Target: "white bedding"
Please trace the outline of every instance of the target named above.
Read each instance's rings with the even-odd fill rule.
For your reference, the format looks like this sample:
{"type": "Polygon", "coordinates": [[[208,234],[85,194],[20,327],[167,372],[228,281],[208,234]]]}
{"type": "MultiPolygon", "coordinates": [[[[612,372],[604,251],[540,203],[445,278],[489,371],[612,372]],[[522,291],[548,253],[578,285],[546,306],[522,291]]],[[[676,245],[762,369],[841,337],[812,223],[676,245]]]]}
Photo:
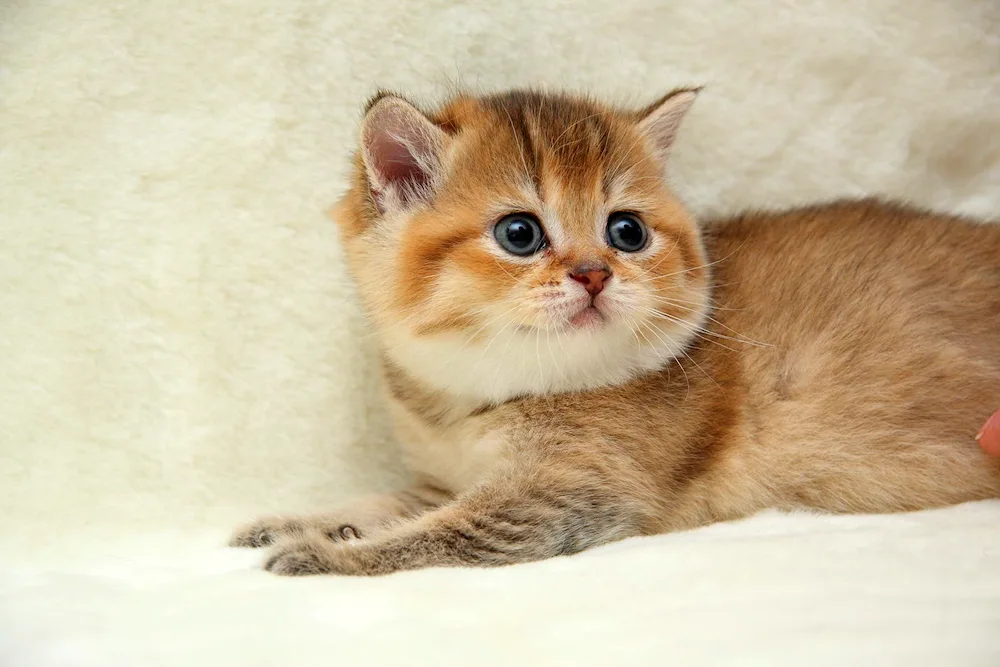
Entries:
{"type": "Polygon", "coordinates": [[[1,664],[71,666],[205,665],[242,667],[282,665],[621,665],[951,665],[995,667],[1000,661],[1000,500],[935,511],[889,517],[825,517],[764,514],[742,523],[718,525],[690,533],[631,540],[570,557],[494,570],[427,570],[376,578],[278,579],[259,570],[260,552],[222,549],[215,534],[161,534],[82,566],[7,572],[0,579],[1,664]]]}
{"type": "Polygon", "coordinates": [[[621,664],[1000,664],[1000,503],[889,517],[761,516],[743,523],[620,544],[565,559],[494,571],[427,571],[376,579],[278,579],[253,569],[261,555],[221,548],[234,524],[261,513],[328,508],[361,491],[390,488],[400,479],[374,383],[372,352],[326,209],[341,190],[360,105],[380,85],[434,100],[454,81],[483,89],[529,84],[585,90],[620,100],[647,101],[676,85],[709,84],[683,127],[673,169],[677,189],[700,215],[877,192],[945,210],[995,217],[1000,214],[1000,8],[995,0],[617,2],[272,0],[146,2],[5,0],[0,15],[0,665],[621,664]]]}

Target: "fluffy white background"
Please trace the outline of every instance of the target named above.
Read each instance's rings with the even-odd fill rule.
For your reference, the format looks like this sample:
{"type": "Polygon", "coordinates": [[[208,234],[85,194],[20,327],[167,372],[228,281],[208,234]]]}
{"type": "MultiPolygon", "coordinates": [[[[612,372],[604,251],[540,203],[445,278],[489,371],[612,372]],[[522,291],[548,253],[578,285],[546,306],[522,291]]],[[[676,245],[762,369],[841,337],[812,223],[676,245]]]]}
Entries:
{"type": "Polygon", "coordinates": [[[899,517],[763,517],[740,524],[616,545],[572,558],[491,572],[428,571],[375,580],[283,580],[253,570],[259,555],[220,548],[233,524],[261,512],[329,507],[360,491],[388,487],[398,478],[374,384],[370,351],[332,225],[322,214],[341,190],[360,106],[377,85],[396,88],[423,100],[438,99],[454,82],[485,90],[526,83],[589,91],[620,100],[644,102],[676,85],[708,84],[677,145],[674,175],[679,192],[702,215],[866,193],[883,193],[942,209],[996,217],[1000,209],[1000,6],[995,0],[601,2],[335,0],[135,2],[8,0],[0,5],[0,636],[0,665],[150,665],[395,664],[834,664],[857,658],[869,664],[999,664],[1000,654],[1000,504],[990,503],[899,517]]]}

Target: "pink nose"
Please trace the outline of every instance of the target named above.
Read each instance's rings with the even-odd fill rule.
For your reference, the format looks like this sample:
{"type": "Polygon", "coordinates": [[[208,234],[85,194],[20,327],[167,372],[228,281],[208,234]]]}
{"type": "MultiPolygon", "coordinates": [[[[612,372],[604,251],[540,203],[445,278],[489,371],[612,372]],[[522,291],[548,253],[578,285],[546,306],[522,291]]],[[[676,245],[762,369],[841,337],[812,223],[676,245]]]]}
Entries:
{"type": "Polygon", "coordinates": [[[591,267],[580,267],[575,270],[570,272],[570,277],[574,280],[582,284],[593,297],[602,291],[607,280],[611,276],[611,272],[607,268],[601,267],[597,268],[591,267]]]}

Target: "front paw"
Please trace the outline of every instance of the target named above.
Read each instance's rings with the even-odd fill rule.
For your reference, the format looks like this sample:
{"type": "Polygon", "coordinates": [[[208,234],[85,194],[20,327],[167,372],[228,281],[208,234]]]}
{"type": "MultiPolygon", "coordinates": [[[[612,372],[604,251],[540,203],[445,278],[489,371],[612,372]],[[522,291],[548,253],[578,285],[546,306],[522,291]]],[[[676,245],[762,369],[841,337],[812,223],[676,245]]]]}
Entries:
{"type": "Polygon", "coordinates": [[[303,576],[329,574],[352,575],[376,574],[378,572],[366,570],[356,548],[344,545],[335,544],[314,535],[280,543],[264,564],[264,569],[275,574],[287,576],[303,576]]]}
{"type": "Polygon", "coordinates": [[[229,546],[233,547],[256,548],[272,545],[281,537],[292,537],[303,534],[304,526],[298,520],[272,517],[258,520],[236,530],[230,539],[229,546]]]}
{"type": "Polygon", "coordinates": [[[308,541],[296,541],[278,549],[268,558],[263,569],[275,574],[287,576],[303,576],[328,574],[332,572],[331,563],[332,559],[315,544],[308,541]]]}
{"type": "Polygon", "coordinates": [[[318,533],[333,542],[360,539],[361,533],[354,525],[343,524],[322,519],[268,517],[258,520],[236,530],[230,539],[229,546],[255,548],[273,545],[280,539],[289,538],[301,538],[309,532],[318,533]]]}

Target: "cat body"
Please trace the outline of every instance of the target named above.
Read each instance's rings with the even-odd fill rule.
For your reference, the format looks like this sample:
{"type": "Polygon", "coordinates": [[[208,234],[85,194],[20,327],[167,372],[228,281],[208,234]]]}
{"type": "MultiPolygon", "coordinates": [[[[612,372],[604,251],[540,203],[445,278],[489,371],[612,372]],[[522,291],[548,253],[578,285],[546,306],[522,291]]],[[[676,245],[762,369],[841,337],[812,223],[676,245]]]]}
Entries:
{"type": "Polygon", "coordinates": [[[696,223],[663,179],[667,155],[696,91],[681,90],[638,112],[616,110],[588,100],[516,91],[486,98],[461,97],[430,115],[395,96],[379,96],[366,112],[354,184],[336,210],[352,272],[381,344],[386,393],[399,438],[417,482],[411,489],[322,515],[263,519],[237,531],[233,545],[276,545],[266,568],[280,574],[376,574],[439,565],[498,565],[553,557],[622,538],[685,529],[773,508],[843,512],[896,512],[1000,496],[1000,464],[982,453],[972,435],[1000,404],[1000,228],[869,199],[696,223]]]}
{"type": "Polygon", "coordinates": [[[1000,401],[1000,230],[873,201],[859,201],[718,221],[702,228],[710,260],[726,258],[715,266],[714,310],[705,335],[669,366],[624,384],[581,392],[518,398],[488,409],[470,402],[460,407],[446,394],[431,392],[387,362],[390,403],[413,471],[458,495],[485,478],[517,435],[539,429],[567,450],[583,442],[579,455],[612,462],[627,452],[628,464],[614,474],[631,486],[643,505],[642,533],[657,533],[743,516],[767,507],[848,512],[891,512],[943,505],[1000,495],[1000,469],[982,455],[971,435],[1000,401]]]}

